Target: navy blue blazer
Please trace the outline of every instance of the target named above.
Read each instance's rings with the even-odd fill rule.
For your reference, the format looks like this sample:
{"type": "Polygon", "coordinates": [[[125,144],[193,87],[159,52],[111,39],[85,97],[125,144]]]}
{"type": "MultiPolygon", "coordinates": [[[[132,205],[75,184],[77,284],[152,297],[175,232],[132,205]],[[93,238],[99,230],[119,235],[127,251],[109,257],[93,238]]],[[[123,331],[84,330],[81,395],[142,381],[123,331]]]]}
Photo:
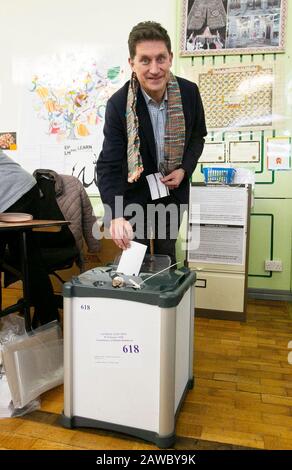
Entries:
{"type": "MultiPolygon", "coordinates": [[[[157,172],[157,165],[156,150],[153,130],[146,102],[140,89],[138,90],[136,110],[139,122],[140,151],[142,158],[144,170],[137,182],[127,183],[128,170],[127,165],[127,138],[126,107],[129,82],[128,82],[108,100],[105,114],[104,135],[103,147],[97,162],[96,171],[97,180],[102,202],[110,207],[112,212],[112,218],[124,216],[119,209],[115,210],[115,196],[123,196],[124,207],[132,203],[138,203],[144,206],[151,201],[150,192],[145,176],[157,172]]],[[[178,83],[180,88],[185,122],[185,143],[181,168],[185,169],[186,175],[178,188],[172,191],[174,198],[181,204],[188,204],[189,194],[189,180],[195,168],[204,146],[204,137],[207,133],[203,106],[197,85],[185,79],[177,77],[178,83]]]]}

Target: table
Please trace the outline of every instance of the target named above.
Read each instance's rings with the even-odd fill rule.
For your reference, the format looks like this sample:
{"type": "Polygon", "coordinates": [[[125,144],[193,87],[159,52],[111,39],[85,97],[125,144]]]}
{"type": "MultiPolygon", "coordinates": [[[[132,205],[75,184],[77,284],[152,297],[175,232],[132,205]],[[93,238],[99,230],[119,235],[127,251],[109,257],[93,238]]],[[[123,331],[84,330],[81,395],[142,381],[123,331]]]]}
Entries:
{"type": "MultiPolygon", "coordinates": [[[[11,222],[0,222],[0,232],[5,231],[15,232],[15,231],[19,232],[20,236],[21,264],[21,271],[16,273],[21,277],[23,285],[23,299],[12,305],[0,311],[0,318],[14,312],[20,311],[24,311],[25,327],[26,331],[30,331],[31,329],[30,307],[29,302],[29,282],[27,264],[28,255],[27,250],[27,233],[31,231],[60,231],[62,226],[71,224],[69,221],[61,220],[39,220],[35,219],[30,221],[13,223],[11,222]]],[[[0,272],[1,270],[1,266],[6,268],[13,272],[17,271],[15,269],[0,259],[0,272]]]]}

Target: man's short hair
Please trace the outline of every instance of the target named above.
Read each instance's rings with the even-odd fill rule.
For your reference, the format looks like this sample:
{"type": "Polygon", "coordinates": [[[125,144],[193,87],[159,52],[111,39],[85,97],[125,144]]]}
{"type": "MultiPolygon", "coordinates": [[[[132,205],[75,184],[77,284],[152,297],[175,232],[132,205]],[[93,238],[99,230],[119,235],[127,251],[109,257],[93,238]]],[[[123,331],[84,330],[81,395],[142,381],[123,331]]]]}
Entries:
{"type": "Polygon", "coordinates": [[[166,29],[162,27],[159,23],[152,21],[145,21],[139,23],[135,26],[134,26],[129,35],[128,42],[130,57],[133,60],[136,54],[136,47],[139,42],[150,40],[154,40],[163,41],[165,44],[169,53],[171,53],[171,41],[166,29]]]}

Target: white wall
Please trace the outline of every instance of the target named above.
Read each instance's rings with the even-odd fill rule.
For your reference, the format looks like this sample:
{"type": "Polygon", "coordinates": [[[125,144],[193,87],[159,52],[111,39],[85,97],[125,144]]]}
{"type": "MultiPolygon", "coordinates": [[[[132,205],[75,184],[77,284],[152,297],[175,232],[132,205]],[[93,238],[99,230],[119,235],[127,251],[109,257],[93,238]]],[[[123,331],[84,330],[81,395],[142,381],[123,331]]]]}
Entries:
{"type": "Polygon", "coordinates": [[[102,51],[109,51],[108,55],[115,57],[126,64],[128,55],[127,48],[127,40],[130,29],[137,23],[144,20],[152,20],[159,21],[168,30],[174,45],[176,22],[176,0],[149,0],[145,1],[137,0],[113,0],[109,1],[91,0],[1,0],[0,7],[1,26],[0,31],[1,56],[0,73],[0,132],[9,131],[20,131],[22,125],[19,107],[21,84],[25,78],[23,68],[24,63],[54,54],[61,54],[69,50],[81,48],[90,51],[102,46],[102,51]]]}

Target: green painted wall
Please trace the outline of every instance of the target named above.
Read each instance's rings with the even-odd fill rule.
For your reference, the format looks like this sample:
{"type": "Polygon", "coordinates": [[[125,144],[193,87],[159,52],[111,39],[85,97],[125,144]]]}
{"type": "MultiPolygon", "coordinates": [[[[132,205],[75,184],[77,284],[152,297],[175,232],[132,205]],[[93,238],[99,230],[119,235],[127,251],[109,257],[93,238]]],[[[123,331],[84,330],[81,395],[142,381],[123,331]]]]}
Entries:
{"type": "MultiPolygon", "coordinates": [[[[177,60],[175,64],[177,74],[183,76],[183,71],[187,65],[197,68],[207,65],[211,68],[224,64],[237,66],[241,65],[263,65],[272,63],[279,77],[277,90],[282,97],[284,103],[282,116],[276,127],[271,130],[257,133],[250,138],[256,140],[260,137],[262,151],[260,164],[253,165],[256,172],[256,182],[254,194],[254,206],[252,210],[249,258],[249,287],[253,288],[286,291],[291,290],[291,258],[292,248],[291,244],[292,224],[292,171],[273,172],[266,169],[266,141],[267,137],[284,136],[291,136],[292,132],[292,1],[288,0],[288,15],[286,33],[286,52],[279,54],[238,55],[230,56],[188,57],[179,57],[180,28],[182,11],[182,1],[177,0],[177,31],[176,52],[177,60]],[[264,264],[265,259],[280,259],[283,263],[283,272],[277,273],[264,272],[264,264]]],[[[203,181],[200,164],[192,177],[194,181],[203,181]]],[[[221,134],[214,139],[219,141],[228,139],[228,135],[221,134]]],[[[207,139],[211,141],[214,135],[209,134],[207,139]]]]}
{"type": "Polygon", "coordinates": [[[249,267],[249,287],[289,291],[291,287],[291,244],[292,222],[292,199],[278,199],[255,199],[255,204],[252,211],[251,222],[250,256],[249,267]],[[283,272],[279,272],[269,273],[264,271],[264,259],[279,259],[283,261],[283,272]]]}
{"type": "MultiPolygon", "coordinates": [[[[286,52],[282,54],[266,54],[234,56],[184,57],[179,56],[179,52],[182,0],[177,0],[176,9],[173,13],[177,21],[176,36],[173,43],[174,57],[173,71],[177,74],[183,76],[186,65],[198,68],[204,64],[210,67],[219,66],[223,64],[238,66],[239,65],[264,65],[272,63],[276,71],[281,74],[279,87],[284,101],[283,116],[277,127],[268,131],[251,133],[251,139],[261,141],[261,161],[253,166],[256,173],[256,182],[254,194],[254,205],[252,209],[249,260],[249,287],[254,288],[274,290],[291,290],[292,278],[291,272],[292,234],[292,172],[270,172],[266,166],[266,141],[268,137],[287,135],[292,135],[292,1],[288,0],[288,16],[286,32],[286,52]],[[279,273],[264,272],[264,260],[271,259],[281,259],[283,263],[283,272],[279,273]]],[[[102,216],[103,212],[100,199],[95,197],[92,201],[97,215],[102,216]]],[[[194,181],[203,181],[200,164],[193,176],[194,181]]],[[[177,254],[181,257],[183,253],[178,242],[177,247],[177,254]]],[[[215,138],[228,140],[228,135],[217,136],[215,138]]],[[[212,139],[215,135],[209,134],[208,139],[212,139]]]]}

